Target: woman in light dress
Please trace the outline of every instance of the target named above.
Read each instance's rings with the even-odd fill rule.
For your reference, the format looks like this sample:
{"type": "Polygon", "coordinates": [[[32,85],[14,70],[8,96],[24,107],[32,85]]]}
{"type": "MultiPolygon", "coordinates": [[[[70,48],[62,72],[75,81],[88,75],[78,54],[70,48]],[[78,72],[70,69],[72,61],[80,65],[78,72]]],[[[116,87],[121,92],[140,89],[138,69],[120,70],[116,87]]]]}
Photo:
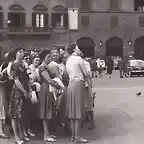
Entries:
{"type": "Polygon", "coordinates": [[[85,86],[85,80],[84,82],[85,77],[89,77],[89,73],[86,68],[84,64],[84,60],[80,57],[81,52],[77,45],[73,44],[67,48],[67,50],[70,55],[66,63],[66,68],[69,75],[70,81],[67,90],[67,97],[66,110],[66,114],[70,120],[71,122],[72,137],[71,140],[77,143],[87,143],[88,141],[80,136],[80,128],[81,120],[84,118],[85,114],[85,104],[84,100],[85,86]]]}

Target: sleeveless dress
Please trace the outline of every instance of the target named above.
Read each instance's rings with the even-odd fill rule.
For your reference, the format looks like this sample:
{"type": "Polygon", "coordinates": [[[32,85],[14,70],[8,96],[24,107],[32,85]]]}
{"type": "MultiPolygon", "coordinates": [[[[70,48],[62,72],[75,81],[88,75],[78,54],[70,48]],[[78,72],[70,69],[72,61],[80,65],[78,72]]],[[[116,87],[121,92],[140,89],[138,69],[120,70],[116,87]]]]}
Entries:
{"type": "MultiPolygon", "coordinates": [[[[20,120],[24,118],[24,101],[26,100],[23,93],[19,90],[15,83],[14,84],[12,90],[10,102],[9,109],[9,116],[14,119],[18,119],[20,120]]],[[[28,82],[29,84],[29,79],[25,68],[24,67],[21,63],[14,62],[11,67],[11,73],[13,77],[14,81],[15,79],[19,79],[19,80],[26,91],[29,92],[29,87],[28,82]]]]}
{"type": "Polygon", "coordinates": [[[41,64],[39,68],[39,71],[41,79],[41,88],[39,100],[39,115],[40,119],[52,119],[53,111],[53,105],[54,99],[53,95],[49,90],[49,85],[47,80],[45,79],[51,79],[48,69],[46,68],[47,66],[43,64],[41,64]]]}

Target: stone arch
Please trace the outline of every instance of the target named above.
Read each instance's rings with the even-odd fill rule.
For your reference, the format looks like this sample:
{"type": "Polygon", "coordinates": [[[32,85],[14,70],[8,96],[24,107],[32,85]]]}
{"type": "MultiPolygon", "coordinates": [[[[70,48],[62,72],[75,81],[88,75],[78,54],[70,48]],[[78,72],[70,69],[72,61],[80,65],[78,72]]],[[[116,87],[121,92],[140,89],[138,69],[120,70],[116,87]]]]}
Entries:
{"type": "Polygon", "coordinates": [[[81,38],[76,41],[78,42],[76,42],[79,47],[83,53],[85,57],[90,57],[94,56],[95,50],[94,52],[95,48],[95,43],[93,39],[89,37],[81,37],[81,38]]]}
{"type": "Polygon", "coordinates": [[[67,11],[69,9],[61,5],[57,5],[53,7],[52,10],[55,11],[67,11]]]}
{"type": "Polygon", "coordinates": [[[38,4],[33,7],[33,11],[45,11],[46,12],[48,10],[46,6],[42,4],[38,4]]]}
{"type": "Polygon", "coordinates": [[[137,59],[143,59],[144,61],[144,36],[142,36],[140,37],[135,40],[134,47],[134,54],[137,59]]]}
{"type": "Polygon", "coordinates": [[[10,11],[17,10],[24,10],[24,8],[19,4],[12,4],[9,8],[10,11]]]}
{"type": "Polygon", "coordinates": [[[123,40],[120,38],[116,37],[113,37],[109,38],[106,42],[106,56],[123,56],[123,40]]]}

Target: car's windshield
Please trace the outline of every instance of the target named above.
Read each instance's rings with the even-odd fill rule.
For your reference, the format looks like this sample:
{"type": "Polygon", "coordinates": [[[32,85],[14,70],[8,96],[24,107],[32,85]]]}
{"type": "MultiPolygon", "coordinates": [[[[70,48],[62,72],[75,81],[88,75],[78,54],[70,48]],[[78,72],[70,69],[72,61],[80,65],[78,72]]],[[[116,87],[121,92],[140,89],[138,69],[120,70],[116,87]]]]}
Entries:
{"type": "Polygon", "coordinates": [[[144,62],[142,61],[130,61],[130,65],[133,66],[144,66],[144,62]]]}

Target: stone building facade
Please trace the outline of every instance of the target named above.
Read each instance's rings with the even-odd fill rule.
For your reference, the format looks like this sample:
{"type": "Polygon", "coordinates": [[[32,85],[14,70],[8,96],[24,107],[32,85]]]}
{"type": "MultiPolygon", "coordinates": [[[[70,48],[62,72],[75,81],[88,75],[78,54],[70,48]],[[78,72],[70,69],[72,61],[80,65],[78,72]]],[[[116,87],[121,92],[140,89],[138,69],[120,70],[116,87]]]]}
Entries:
{"type": "MultiPolygon", "coordinates": [[[[92,49],[94,50],[96,56],[126,56],[130,53],[134,53],[135,52],[137,56],[144,56],[144,4],[143,0],[0,0],[0,45],[2,48],[3,52],[9,51],[8,50],[11,45],[12,47],[23,46],[26,48],[37,47],[35,48],[44,47],[53,47],[57,45],[66,44],[69,42],[74,42],[81,38],[85,38],[87,46],[87,53],[92,49]],[[79,12],[79,27],[77,31],[73,31],[69,32],[68,27],[68,8],[78,8],[79,12]],[[94,45],[90,46],[93,40],[94,45]]],[[[93,55],[92,51],[89,55],[93,55]]]]}

